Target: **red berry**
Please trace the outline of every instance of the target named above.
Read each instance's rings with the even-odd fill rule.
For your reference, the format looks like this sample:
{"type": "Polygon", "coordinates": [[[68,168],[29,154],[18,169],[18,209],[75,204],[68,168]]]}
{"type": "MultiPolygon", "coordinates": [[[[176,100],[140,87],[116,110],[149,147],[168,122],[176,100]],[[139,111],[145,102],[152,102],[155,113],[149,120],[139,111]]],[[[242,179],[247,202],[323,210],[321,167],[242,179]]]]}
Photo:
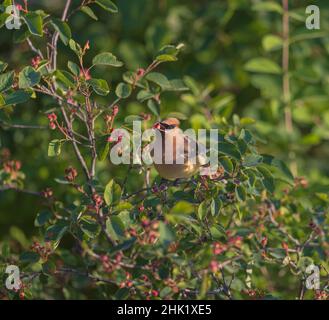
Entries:
{"type": "Polygon", "coordinates": [[[152,296],[157,297],[159,294],[160,293],[156,290],[152,290],[151,292],[152,296]]]}

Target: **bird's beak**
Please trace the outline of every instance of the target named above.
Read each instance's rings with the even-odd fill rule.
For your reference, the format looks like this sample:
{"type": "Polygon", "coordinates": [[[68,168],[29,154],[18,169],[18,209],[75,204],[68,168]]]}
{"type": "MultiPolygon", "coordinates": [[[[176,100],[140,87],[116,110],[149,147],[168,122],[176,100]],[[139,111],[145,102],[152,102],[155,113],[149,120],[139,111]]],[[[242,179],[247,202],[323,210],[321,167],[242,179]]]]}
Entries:
{"type": "Polygon", "coordinates": [[[156,129],[160,130],[161,128],[161,124],[162,123],[158,122],[154,124],[152,128],[155,129],[156,129]]]}

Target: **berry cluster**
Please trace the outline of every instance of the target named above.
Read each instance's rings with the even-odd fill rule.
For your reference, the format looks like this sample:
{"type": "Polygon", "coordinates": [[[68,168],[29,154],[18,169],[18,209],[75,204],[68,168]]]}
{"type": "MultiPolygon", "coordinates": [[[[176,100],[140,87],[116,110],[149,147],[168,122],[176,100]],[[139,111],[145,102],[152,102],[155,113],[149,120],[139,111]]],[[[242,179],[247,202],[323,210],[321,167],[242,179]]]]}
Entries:
{"type": "Polygon", "coordinates": [[[31,247],[31,250],[39,254],[41,258],[45,261],[47,260],[49,255],[52,253],[52,249],[50,243],[48,242],[45,243],[45,245],[41,245],[40,243],[35,241],[31,247]]]}
{"type": "Polygon", "coordinates": [[[49,126],[51,130],[55,130],[57,126],[57,115],[55,113],[51,113],[47,115],[47,117],[49,121],[49,126]]]}
{"type": "Polygon", "coordinates": [[[73,182],[76,178],[78,174],[76,169],[71,166],[66,169],[65,170],[65,179],[69,182],[73,182]]]}

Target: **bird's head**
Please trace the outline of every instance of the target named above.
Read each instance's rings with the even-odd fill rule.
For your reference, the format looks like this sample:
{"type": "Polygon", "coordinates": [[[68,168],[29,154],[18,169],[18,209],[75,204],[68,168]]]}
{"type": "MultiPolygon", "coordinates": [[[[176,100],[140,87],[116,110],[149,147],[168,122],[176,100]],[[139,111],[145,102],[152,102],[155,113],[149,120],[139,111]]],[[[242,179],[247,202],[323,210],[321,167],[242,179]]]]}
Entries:
{"type": "Polygon", "coordinates": [[[174,118],[169,118],[163,121],[157,122],[153,125],[153,128],[161,131],[165,131],[174,129],[179,127],[180,123],[180,122],[178,119],[174,118]]]}

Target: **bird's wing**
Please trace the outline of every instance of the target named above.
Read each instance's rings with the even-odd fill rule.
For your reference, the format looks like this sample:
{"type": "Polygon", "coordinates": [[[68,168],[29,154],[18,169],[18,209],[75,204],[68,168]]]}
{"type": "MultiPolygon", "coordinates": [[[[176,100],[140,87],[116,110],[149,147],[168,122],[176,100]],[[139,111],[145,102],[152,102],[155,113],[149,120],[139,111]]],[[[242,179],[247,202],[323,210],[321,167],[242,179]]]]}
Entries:
{"type": "Polygon", "coordinates": [[[201,165],[207,164],[206,148],[203,144],[199,143],[192,138],[186,135],[184,137],[184,156],[186,160],[189,160],[196,161],[196,164],[201,165]]]}

